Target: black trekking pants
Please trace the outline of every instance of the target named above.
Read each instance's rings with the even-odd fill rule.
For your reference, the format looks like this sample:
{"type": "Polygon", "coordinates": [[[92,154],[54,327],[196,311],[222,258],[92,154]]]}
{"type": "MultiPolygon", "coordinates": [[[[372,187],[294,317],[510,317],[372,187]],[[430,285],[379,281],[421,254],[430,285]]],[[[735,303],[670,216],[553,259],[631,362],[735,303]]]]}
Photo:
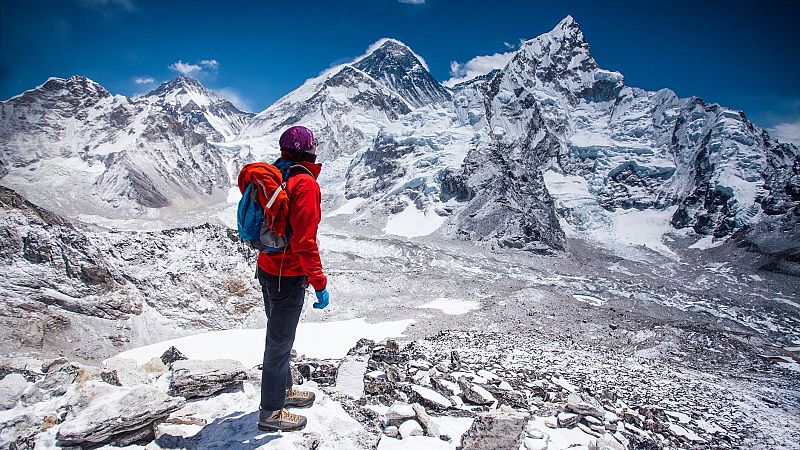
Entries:
{"type": "Polygon", "coordinates": [[[268,274],[259,268],[257,274],[262,290],[267,318],[267,328],[262,370],[261,391],[261,401],[260,405],[263,410],[275,411],[284,407],[286,391],[293,385],[289,362],[297,327],[304,302],[305,293],[308,283],[306,276],[289,276],[280,277],[268,274]]]}

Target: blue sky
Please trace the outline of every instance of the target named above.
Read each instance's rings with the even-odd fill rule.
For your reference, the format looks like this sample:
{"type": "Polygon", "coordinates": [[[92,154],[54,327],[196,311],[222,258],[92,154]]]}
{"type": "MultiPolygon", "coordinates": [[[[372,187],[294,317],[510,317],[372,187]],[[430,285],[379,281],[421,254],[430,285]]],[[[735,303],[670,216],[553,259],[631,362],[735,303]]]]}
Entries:
{"type": "Polygon", "coordinates": [[[568,13],[580,23],[600,67],[624,73],[628,85],[653,90],[668,86],[682,96],[696,95],[743,111],[765,128],[783,124],[785,132],[800,135],[800,26],[800,1],[739,2],[733,1],[615,2],[585,1],[538,2],[530,1],[502,1],[494,2],[429,0],[299,1],[254,1],[36,0],[0,0],[0,98],[4,99],[42,83],[50,76],[86,75],[115,93],[130,95],[145,92],[184,71],[248,110],[258,111],[328,67],[361,54],[373,41],[390,36],[406,43],[426,60],[434,76],[441,81],[451,78],[452,72],[480,66],[491,59],[478,59],[467,65],[476,56],[501,54],[515,49],[521,39],[529,39],[549,30],[568,13]]]}

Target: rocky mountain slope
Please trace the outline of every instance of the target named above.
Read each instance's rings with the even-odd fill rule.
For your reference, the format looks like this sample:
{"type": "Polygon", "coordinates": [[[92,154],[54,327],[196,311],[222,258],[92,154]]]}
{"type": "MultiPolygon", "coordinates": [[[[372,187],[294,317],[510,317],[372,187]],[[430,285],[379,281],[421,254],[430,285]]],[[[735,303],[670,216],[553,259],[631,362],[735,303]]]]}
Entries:
{"type": "Polygon", "coordinates": [[[555,205],[542,178],[547,169],[586,179],[586,197],[603,210],[653,209],[670,211],[673,227],[720,238],[748,230],[762,221],[792,224],[799,198],[795,192],[797,147],[776,142],[741,113],[697,98],[682,99],[666,89],[654,93],[625,85],[622,74],[602,69],[593,58],[580,26],[569,16],[548,33],[524,42],[507,66],[441,93],[412,51],[397,41],[378,42],[367,56],[323,73],[257,116],[236,140],[251,150],[257,159],[270,151],[280,131],[290,124],[304,123],[319,131],[322,157],[331,169],[322,179],[339,210],[368,230],[411,237],[436,233],[492,242],[505,246],[544,251],[563,248],[564,238],[556,213],[581,228],[600,221],[592,211],[571,211],[572,206],[555,205]],[[363,99],[365,86],[383,86],[392,102],[363,99]],[[328,88],[331,83],[340,85],[345,72],[360,73],[344,84],[354,90],[349,96],[328,88]],[[404,226],[422,221],[423,227],[404,226]]]}
{"type": "Polygon", "coordinates": [[[167,336],[193,329],[220,329],[263,323],[261,302],[250,278],[241,275],[251,273],[254,261],[247,258],[248,253],[225,228],[211,225],[152,232],[104,231],[74,223],[50,211],[37,207],[9,189],[0,186],[0,237],[2,237],[0,291],[3,301],[0,316],[4,351],[30,351],[46,354],[68,354],[91,360],[113,353],[132,344],[148,342],[153,335],[167,336]]]}
{"type": "Polygon", "coordinates": [[[323,72],[252,118],[190,78],[178,77],[135,101],[111,94],[86,78],[55,79],[2,103],[0,174],[5,185],[15,188],[35,202],[73,216],[124,217],[133,206],[140,215],[163,216],[181,214],[202,204],[222,203],[232,175],[247,161],[275,158],[277,137],[288,126],[301,123],[315,130],[320,140],[320,159],[327,164],[321,179],[327,202],[342,223],[355,224],[367,234],[393,234],[409,237],[443,235],[544,252],[565,248],[560,217],[577,230],[602,224],[614,210],[653,210],[668,213],[675,228],[724,239],[735,233],[752,248],[789,255],[797,253],[798,169],[798,148],[774,141],[742,113],[695,98],[681,99],[667,89],[651,92],[625,85],[623,75],[599,67],[577,22],[568,16],[549,32],[523,43],[507,66],[447,90],[432,77],[421,58],[399,41],[388,39],[375,43],[366,55],[323,72]],[[544,180],[548,170],[582,178],[585,202],[576,205],[553,199],[544,180]],[[770,247],[771,234],[784,242],[770,247]]]}
{"type": "Polygon", "coordinates": [[[161,108],[177,121],[190,126],[195,132],[204,136],[211,142],[217,142],[229,140],[237,135],[255,114],[241,111],[228,101],[206,88],[197,80],[184,76],[180,76],[162,84],[156,89],[136,99],[136,102],[144,102],[161,108]]]}
{"type": "Polygon", "coordinates": [[[0,174],[3,185],[16,189],[34,202],[73,217],[95,215],[124,218],[156,211],[179,213],[222,200],[229,186],[228,170],[221,154],[205,136],[194,131],[199,125],[189,116],[176,115],[151,98],[141,101],[133,101],[125,97],[111,94],[100,85],[84,77],[52,78],[42,85],[0,103],[0,174]]]}

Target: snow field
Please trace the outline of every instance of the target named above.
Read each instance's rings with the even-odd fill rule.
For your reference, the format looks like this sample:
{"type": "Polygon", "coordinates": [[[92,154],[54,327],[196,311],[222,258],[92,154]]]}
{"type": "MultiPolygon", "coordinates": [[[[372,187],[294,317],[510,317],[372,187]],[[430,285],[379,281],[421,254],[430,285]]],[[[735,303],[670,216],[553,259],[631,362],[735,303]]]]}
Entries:
{"type": "MultiPolygon", "coordinates": [[[[247,367],[254,367],[262,362],[266,329],[233,329],[210,332],[178,338],[121,352],[117,357],[134,359],[140,365],[161,354],[173,345],[191,359],[205,360],[222,359],[233,359],[241,362],[247,367]]],[[[334,322],[310,323],[299,323],[294,347],[298,354],[320,359],[339,359],[345,356],[348,350],[361,338],[368,338],[377,342],[390,337],[400,337],[408,326],[415,321],[410,319],[370,324],[364,318],[334,322]]]]}

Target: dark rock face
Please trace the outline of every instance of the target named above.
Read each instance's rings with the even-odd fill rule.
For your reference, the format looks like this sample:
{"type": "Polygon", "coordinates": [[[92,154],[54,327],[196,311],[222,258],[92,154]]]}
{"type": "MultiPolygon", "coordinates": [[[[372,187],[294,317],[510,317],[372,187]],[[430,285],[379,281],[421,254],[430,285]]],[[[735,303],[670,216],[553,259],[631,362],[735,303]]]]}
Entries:
{"type": "Polygon", "coordinates": [[[450,93],[438,83],[412,52],[407,47],[396,41],[389,40],[369,55],[353,65],[356,69],[361,70],[391,89],[399,93],[411,106],[418,107],[431,103],[445,101],[450,99],[450,93]]]}
{"type": "Polygon", "coordinates": [[[172,346],[162,354],[160,358],[164,365],[168,366],[174,362],[182,360],[187,360],[188,358],[175,347],[172,346]]]}

